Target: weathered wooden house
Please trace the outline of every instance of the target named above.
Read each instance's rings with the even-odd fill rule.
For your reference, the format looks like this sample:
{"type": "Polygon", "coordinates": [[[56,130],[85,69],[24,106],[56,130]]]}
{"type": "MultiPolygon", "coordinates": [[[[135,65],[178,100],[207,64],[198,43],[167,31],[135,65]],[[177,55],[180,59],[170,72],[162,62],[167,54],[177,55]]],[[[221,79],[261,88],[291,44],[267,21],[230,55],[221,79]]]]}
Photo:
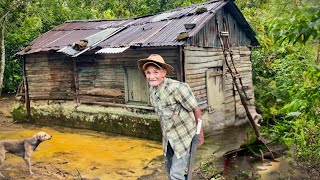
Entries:
{"type": "MultiPolygon", "coordinates": [[[[167,62],[176,69],[169,77],[180,81],[187,82],[192,89],[202,110],[206,133],[212,133],[216,130],[229,126],[240,124],[246,121],[246,115],[235,89],[230,75],[225,67],[224,58],[218,33],[223,30],[228,30],[235,64],[241,76],[247,93],[251,98],[252,104],[254,104],[254,98],[252,80],[251,47],[258,44],[255,34],[233,1],[215,0],[208,2],[163,12],[159,14],[136,18],[113,20],[100,20],[68,21],[52,29],[36,39],[24,50],[18,53],[23,57],[24,67],[24,82],[26,111],[31,114],[28,119],[37,123],[63,125],[71,127],[86,128],[104,131],[157,139],[161,136],[159,122],[149,104],[148,93],[148,85],[143,76],[139,73],[136,61],[154,53],[162,55],[167,62]]],[[[19,121],[25,120],[22,115],[25,110],[22,106],[16,106],[14,116],[19,121]]]]}

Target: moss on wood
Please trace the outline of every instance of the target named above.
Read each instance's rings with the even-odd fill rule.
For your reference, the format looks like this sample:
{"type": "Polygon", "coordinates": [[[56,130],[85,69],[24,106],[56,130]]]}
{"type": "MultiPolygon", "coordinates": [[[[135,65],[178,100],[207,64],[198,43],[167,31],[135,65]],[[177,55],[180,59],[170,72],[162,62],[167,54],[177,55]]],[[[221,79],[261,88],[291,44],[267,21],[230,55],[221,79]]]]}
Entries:
{"type": "Polygon", "coordinates": [[[207,8],[205,7],[201,7],[196,9],[196,14],[201,14],[207,11],[207,8]]]}
{"type": "Polygon", "coordinates": [[[80,128],[125,135],[154,140],[161,140],[161,134],[160,123],[157,117],[150,112],[146,112],[146,114],[139,114],[132,111],[129,111],[123,108],[107,108],[99,106],[88,106],[84,105],[78,106],[72,103],[64,103],[60,104],[52,104],[48,105],[44,104],[32,105],[31,117],[31,121],[26,120],[25,108],[21,105],[14,108],[13,118],[18,122],[32,122],[36,124],[47,125],[55,125],[76,128],[80,128]]]}
{"type": "Polygon", "coordinates": [[[177,37],[177,39],[176,37],[177,41],[181,41],[184,40],[189,37],[189,34],[186,32],[182,32],[184,33],[180,33],[177,37]]]}

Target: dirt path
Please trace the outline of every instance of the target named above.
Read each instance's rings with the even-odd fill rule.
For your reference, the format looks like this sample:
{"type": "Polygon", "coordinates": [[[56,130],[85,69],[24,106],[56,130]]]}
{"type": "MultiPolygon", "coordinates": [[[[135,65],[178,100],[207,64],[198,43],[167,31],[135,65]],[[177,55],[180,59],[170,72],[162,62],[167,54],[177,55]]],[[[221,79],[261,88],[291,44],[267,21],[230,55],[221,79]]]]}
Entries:
{"type": "Polygon", "coordinates": [[[12,94],[3,94],[1,98],[0,96],[0,126],[3,127],[9,127],[13,125],[11,113],[11,107],[13,103],[14,99],[15,96],[12,94]]]}

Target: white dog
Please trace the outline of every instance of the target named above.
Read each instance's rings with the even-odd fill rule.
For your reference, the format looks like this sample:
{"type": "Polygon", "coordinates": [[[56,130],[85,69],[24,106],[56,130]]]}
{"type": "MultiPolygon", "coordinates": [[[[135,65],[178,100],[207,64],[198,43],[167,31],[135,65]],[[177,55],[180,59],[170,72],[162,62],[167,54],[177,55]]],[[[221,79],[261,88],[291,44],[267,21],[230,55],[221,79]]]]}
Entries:
{"type": "MultiPolygon", "coordinates": [[[[10,153],[19,156],[23,158],[28,168],[31,175],[34,174],[31,169],[31,165],[30,160],[32,154],[41,142],[48,140],[49,140],[53,137],[44,132],[39,132],[30,138],[22,140],[0,140],[0,167],[3,162],[4,162],[6,153],[10,153]]],[[[0,173],[0,177],[4,177],[1,172],[0,173]]]]}

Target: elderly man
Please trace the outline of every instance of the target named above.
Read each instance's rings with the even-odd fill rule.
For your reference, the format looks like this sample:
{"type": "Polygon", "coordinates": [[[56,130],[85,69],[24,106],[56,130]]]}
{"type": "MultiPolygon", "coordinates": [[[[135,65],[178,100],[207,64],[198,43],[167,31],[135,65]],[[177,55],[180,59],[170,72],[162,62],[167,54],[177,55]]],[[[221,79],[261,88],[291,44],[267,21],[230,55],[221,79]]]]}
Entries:
{"type": "MultiPolygon", "coordinates": [[[[162,131],[163,143],[163,151],[165,158],[165,166],[170,180],[180,180],[185,179],[185,173],[188,163],[190,149],[192,138],[194,137],[196,130],[196,122],[202,118],[200,109],[197,104],[197,101],[190,88],[186,83],[181,82],[165,77],[168,74],[175,70],[171,65],[167,64],[161,56],[157,54],[152,54],[147,58],[138,60],[138,66],[140,70],[146,78],[150,86],[150,104],[154,107],[155,111],[160,118],[162,131]]],[[[203,131],[201,130],[199,141],[199,145],[203,144],[204,140],[203,135],[203,131]]]]}

